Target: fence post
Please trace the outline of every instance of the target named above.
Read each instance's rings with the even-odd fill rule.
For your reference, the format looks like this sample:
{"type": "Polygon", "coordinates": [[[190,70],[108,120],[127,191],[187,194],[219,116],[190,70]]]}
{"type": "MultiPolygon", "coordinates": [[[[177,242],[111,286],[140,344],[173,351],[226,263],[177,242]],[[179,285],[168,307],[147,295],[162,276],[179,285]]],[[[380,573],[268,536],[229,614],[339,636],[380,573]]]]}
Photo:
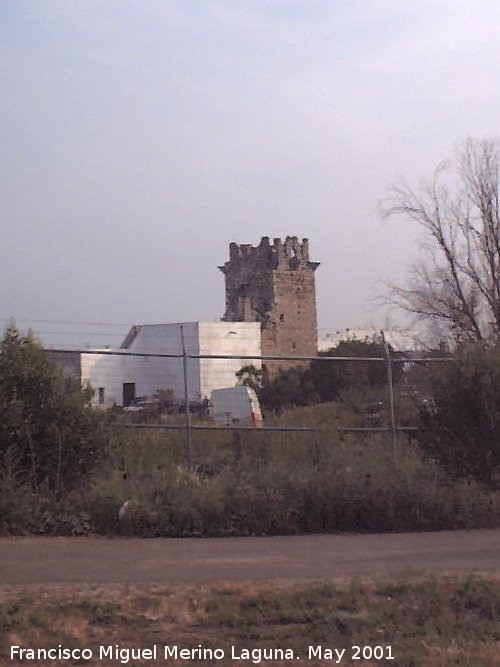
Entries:
{"type": "Polygon", "coordinates": [[[392,451],[394,467],[397,467],[398,463],[397,458],[397,435],[395,414],[394,399],[393,377],[392,370],[392,361],[389,346],[385,338],[385,333],[381,331],[381,336],[384,349],[384,353],[387,372],[387,379],[389,395],[389,407],[390,425],[392,436],[392,451]]]}
{"type": "Polygon", "coordinates": [[[183,324],[180,324],[180,331],[182,350],[183,372],[184,394],[186,421],[188,467],[188,471],[192,471],[192,434],[191,427],[190,408],[188,394],[187,371],[187,360],[183,324]]]}

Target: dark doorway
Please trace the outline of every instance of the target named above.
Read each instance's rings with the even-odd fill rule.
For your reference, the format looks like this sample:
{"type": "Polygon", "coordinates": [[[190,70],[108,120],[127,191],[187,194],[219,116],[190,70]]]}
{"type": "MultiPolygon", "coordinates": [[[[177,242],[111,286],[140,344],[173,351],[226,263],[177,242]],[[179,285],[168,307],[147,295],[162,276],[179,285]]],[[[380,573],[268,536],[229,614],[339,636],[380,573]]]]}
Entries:
{"type": "Polygon", "coordinates": [[[135,401],[136,396],[135,389],[135,383],[123,383],[123,406],[128,407],[132,405],[135,401]]]}

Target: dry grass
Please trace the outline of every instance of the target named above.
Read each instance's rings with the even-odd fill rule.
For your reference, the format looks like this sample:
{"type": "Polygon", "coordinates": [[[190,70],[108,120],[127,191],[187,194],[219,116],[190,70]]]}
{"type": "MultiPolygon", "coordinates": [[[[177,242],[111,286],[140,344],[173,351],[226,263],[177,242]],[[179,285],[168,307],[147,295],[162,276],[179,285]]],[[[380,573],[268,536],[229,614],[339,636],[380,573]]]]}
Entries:
{"type": "MultiPolygon", "coordinates": [[[[463,580],[437,580],[364,583],[353,581],[344,585],[323,582],[297,585],[248,583],[211,586],[181,586],[115,587],[103,586],[11,589],[0,589],[0,655],[4,656],[5,664],[16,665],[27,664],[8,660],[9,647],[14,644],[26,647],[90,647],[96,656],[98,645],[144,648],[176,644],[183,647],[203,646],[224,649],[226,658],[217,665],[244,664],[230,659],[230,646],[250,649],[291,648],[301,661],[264,661],[260,664],[335,664],[330,661],[306,660],[308,645],[347,649],[341,665],[383,664],[367,660],[351,661],[352,645],[391,646],[395,661],[384,663],[405,666],[447,667],[453,665],[472,667],[490,667],[500,664],[500,582],[478,578],[463,580]]],[[[165,664],[163,660],[151,661],[137,659],[128,664],[140,665],[165,664]]],[[[32,665],[49,665],[62,663],[30,661],[32,665]]],[[[95,659],[87,665],[101,665],[107,662],[95,659]]],[[[216,664],[208,660],[195,660],[196,664],[216,664]]]]}

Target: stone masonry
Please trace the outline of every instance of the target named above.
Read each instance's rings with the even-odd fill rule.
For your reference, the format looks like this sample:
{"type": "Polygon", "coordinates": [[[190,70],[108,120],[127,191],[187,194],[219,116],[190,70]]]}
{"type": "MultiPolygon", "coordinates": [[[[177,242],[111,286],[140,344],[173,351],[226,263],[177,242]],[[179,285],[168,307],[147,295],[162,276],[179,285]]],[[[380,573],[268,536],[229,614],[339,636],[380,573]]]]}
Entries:
{"type": "MultiPolygon", "coordinates": [[[[225,274],[226,298],[226,311],[222,320],[227,321],[257,321],[261,323],[262,355],[291,356],[317,356],[317,322],[315,288],[315,270],[320,264],[309,260],[308,239],[303,239],[301,243],[296,237],[286,237],[284,242],[277,237],[271,245],[269,237],[263,237],[259,245],[230,243],[230,260],[218,268],[225,274]]],[[[265,362],[270,374],[274,375],[279,366],[284,369],[302,364],[291,361],[265,362]]]]}

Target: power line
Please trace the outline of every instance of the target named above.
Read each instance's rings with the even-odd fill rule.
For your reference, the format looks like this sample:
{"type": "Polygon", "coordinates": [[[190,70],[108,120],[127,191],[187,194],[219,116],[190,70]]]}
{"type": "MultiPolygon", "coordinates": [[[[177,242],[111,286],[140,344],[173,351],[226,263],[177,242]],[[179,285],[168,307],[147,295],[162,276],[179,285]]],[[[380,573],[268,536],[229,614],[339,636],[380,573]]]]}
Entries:
{"type": "Polygon", "coordinates": [[[81,321],[61,320],[45,320],[27,319],[5,318],[0,318],[0,322],[28,323],[43,324],[54,324],[73,325],[96,326],[118,326],[129,327],[131,326],[130,322],[126,323],[120,323],[90,322],[81,321]]]}

